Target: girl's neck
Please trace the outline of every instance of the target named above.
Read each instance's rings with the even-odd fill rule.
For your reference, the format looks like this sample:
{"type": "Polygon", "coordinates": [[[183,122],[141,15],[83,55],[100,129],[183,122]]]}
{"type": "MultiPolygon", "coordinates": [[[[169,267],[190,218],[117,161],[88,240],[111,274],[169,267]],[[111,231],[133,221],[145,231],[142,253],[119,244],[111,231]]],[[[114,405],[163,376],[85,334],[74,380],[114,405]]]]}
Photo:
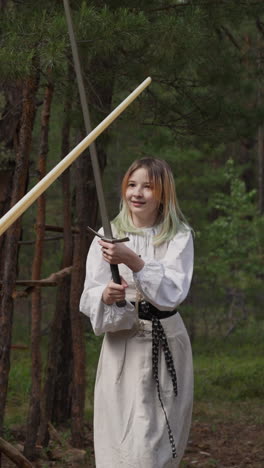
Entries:
{"type": "Polygon", "coordinates": [[[151,219],[141,218],[137,216],[133,215],[132,218],[133,223],[136,228],[149,228],[154,226],[157,222],[157,216],[153,216],[151,219]]]}

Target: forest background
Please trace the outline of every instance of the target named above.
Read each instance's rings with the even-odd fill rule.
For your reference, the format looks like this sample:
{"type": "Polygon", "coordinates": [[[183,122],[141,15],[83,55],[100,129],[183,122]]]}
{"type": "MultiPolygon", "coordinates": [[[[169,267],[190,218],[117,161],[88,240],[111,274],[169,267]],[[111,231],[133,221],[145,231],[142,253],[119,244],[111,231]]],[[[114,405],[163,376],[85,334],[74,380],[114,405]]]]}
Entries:
{"type": "MultiPolygon", "coordinates": [[[[264,5],[262,1],[213,0],[91,1],[71,0],[71,6],[93,128],[141,82],[150,75],[153,83],[96,142],[110,217],[118,212],[120,183],[125,170],[136,157],[151,156],[167,159],[173,169],[180,205],[195,233],[195,268],[191,294],[181,309],[193,343],[197,375],[196,402],[215,400],[215,414],[219,414],[219,407],[234,401],[246,402],[245,412],[259,416],[261,391],[263,387],[263,337],[264,141],[264,5]]],[[[56,427],[64,427],[72,446],[81,449],[87,444],[86,420],[91,421],[94,374],[101,340],[93,337],[88,320],[79,313],[79,300],[84,280],[86,255],[91,241],[86,225],[98,229],[101,223],[99,215],[89,152],[85,152],[0,239],[1,310],[0,317],[0,431],[7,439],[15,423],[24,426],[23,435],[24,455],[31,461],[40,457],[40,447],[49,447],[56,427]]],[[[0,0],[0,212],[1,216],[85,136],[84,127],[62,1],[49,0],[34,2],[30,0],[0,0]]],[[[201,466],[232,466],[203,455],[206,459],[201,466]]],[[[212,412],[199,407],[199,416],[212,418],[212,412]]],[[[227,422],[230,406],[223,416],[227,422]]]]}

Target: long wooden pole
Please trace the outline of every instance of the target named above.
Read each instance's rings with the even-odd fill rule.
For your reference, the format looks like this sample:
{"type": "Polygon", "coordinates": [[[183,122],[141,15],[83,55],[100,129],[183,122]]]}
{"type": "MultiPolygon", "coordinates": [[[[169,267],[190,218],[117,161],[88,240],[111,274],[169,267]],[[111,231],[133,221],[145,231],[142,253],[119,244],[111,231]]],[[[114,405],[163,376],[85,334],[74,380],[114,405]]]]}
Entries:
{"type": "Polygon", "coordinates": [[[86,137],[59,163],[39,182],[4,215],[0,220],[0,235],[2,235],[27,209],[76,159],[125,109],[132,103],[151,82],[151,78],[148,77],[123,101],[86,137]]]}

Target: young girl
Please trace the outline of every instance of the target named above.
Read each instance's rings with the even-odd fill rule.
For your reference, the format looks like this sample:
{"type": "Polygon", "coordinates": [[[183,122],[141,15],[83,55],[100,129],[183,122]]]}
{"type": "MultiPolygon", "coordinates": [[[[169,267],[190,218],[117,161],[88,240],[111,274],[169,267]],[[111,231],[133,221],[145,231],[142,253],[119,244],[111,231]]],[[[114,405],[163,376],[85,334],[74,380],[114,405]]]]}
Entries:
{"type": "Polygon", "coordinates": [[[96,377],[94,412],[94,443],[97,468],[178,468],[187,443],[191,420],[193,393],[193,376],[191,347],[187,332],[177,308],[187,295],[191,281],[193,269],[193,243],[191,230],[181,212],[177,201],[172,171],[164,160],[145,158],[134,162],[125,174],[122,185],[122,198],[121,211],[112,223],[115,237],[129,236],[129,242],[113,244],[94,238],[88,255],[86,278],[79,309],[89,316],[96,336],[105,333],[96,377]],[[112,281],[109,264],[118,264],[122,281],[120,286],[112,281]],[[119,307],[116,303],[125,300],[125,305],[119,307]]]}

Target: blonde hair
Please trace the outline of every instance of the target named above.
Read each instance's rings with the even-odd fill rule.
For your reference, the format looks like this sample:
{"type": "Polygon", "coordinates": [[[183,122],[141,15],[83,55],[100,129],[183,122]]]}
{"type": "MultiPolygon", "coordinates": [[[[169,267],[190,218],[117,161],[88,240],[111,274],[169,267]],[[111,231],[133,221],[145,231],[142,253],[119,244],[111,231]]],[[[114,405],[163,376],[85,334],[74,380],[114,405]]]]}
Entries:
{"type": "Polygon", "coordinates": [[[134,161],[125,174],[122,183],[122,198],[119,213],[113,221],[115,227],[119,236],[124,236],[125,233],[135,233],[143,235],[143,231],[139,228],[135,227],[133,223],[131,213],[126,201],[126,193],[128,182],[131,177],[132,173],[141,168],[147,169],[150,183],[153,187],[153,192],[155,197],[159,203],[158,210],[158,214],[155,225],[161,226],[154,239],[153,244],[158,245],[173,238],[178,231],[182,231],[189,230],[190,228],[181,210],[177,199],[173,175],[170,167],[166,161],[149,157],[134,161]]]}

